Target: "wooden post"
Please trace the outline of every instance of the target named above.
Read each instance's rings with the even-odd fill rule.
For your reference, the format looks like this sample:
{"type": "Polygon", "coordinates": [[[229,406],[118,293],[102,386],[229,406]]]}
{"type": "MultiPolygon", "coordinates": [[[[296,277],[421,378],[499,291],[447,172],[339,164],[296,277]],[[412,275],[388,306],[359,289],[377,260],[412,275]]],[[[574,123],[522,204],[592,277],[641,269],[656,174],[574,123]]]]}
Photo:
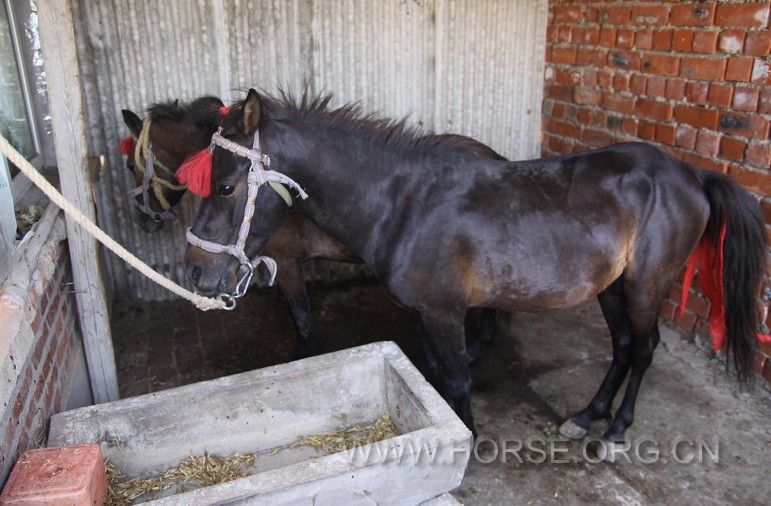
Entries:
{"type": "MultiPolygon", "coordinates": [[[[74,29],[72,5],[71,0],[38,0],[39,33],[45,68],[49,108],[53,130],[55,149],[62,194],[86,215],[95,221],[95,208],[87,164],[87,140],[74,29]]],[[[97,403],[118,399],[117,376],[110,329],[105,287],[99,267],[97,242],[67,217],[66,224],[79,316],[93,397],[97,403]]]]}

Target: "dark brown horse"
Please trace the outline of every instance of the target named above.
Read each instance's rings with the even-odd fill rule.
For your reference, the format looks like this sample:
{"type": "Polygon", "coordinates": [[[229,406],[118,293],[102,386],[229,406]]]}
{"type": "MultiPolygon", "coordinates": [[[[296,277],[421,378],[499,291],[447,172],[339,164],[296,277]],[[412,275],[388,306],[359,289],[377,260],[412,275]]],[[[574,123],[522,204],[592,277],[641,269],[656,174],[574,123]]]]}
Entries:
{"type": "MultiPolygon", "coordinates": [[[[320,343],[303,276],[302,265],[306,261],[319,258],[344,262],[362,262],[356,255],[300,214],[290,211],[284,218],[281,226],[264,249],[265,254],[275,258],[281,266],[277,275],[277,281],[288,303],[295,326],[300,357],[316,355],[320,350],[320,343]]],[[[170,170],[156,170],[156,177],[168,180],[172,184],[159,186],[163,198],[175,208],[186,191],[177,191],[172,188],[179,184],[173,174],[187,157],[209,146],[211,136],[218,126],[223,103],[216,97],[205,96],[194,100],[188,104],[178,100],[153,104],[148,109],[149,126],[148,139],[157,164],[170,170]]],[[[486,344],[493,340],[495,328],[495,312],[484,308],[481,315],[481,326],[472,357],[476,356],[486,344]]],[[[448,135],[447,138],[455,138],[461,142],[471,151],[492,159],[504,159],[485,145],[464,137],[448,135]]],[[[139,139],[145,123],[139,116],[130,110],[122,110],[124,121],[134,136],[139,139]]],[[[139,211],[137,215],[143,229],[150,232],[159,230],[163,222],[139,211]]],[[[154,192],[150,192],[148,207],[152,210],[164,210],[154,192]]],[[[127,165],[139,183],[142,175],[135,169],[133,152],[127,158],[127,165]]],[[[136,200],[142,201],[142,195],[137,195],[136,200]]]]}
{"type": "MultiPolygon", "coordinates": [[[[469,400],[470,381],[463,318],[468,307],[492,307],[510,311],[537,311],[572,306],[597,296],[613,340],[613,361],[594,399],[562,426],[566,436],[583,437],[593,420],[610,416],[613,399],[627,376],[626,392],[604,437],[612,441],[620,440],[632,423],[637,392],[659,340],[658,310],[697,242],[705,235],[716,244],[725,225],[724,272],[728,353],[742,380],[748,376],[757,316],[753,302],[765,261],[764,225],[756,201],[737,184],[722,174],[700,171],[651,146],[640,143],[622,144],[564,157],[510,163],[477,156],[459,148],[457,140],[426,138],[396,122],[372,119],[353,106],[330,110],[328,98],[276,99],[250,91],[245,101],[234,106],[222,125],[224,138],[251,149],[255,132],[259,132],[262,152],[270,157],[270,168],[300,183],[310,197],[296,203],[296,209],[366,262],[399,303],[419,313],[444,378],[443,390],[467,426],[474,428],[469,400]]],[[[203,200],[192,230],[198,238],[222,244],[233,243],[244,213],[248,172],[259,169],[249,160],[217,145],[213,156],[212,197],[203,200]]],[[[186,255],[189,276],[202,292],[214,294],[233,290],[238,262],[229,255],[209,253],[190,245],[186,255]]],[[[282,223],[288,209],[277,193],[264,186],[258,193],[246,253],[251,257],[261,252],[282,223]]]]}

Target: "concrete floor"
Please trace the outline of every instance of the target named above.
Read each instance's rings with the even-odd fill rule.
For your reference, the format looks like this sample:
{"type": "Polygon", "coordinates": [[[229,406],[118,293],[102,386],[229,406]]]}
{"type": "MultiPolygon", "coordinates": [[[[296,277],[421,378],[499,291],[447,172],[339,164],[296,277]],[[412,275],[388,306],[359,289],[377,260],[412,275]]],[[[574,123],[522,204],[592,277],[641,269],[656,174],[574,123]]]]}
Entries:
{"type": "MultiPolygon", "coordinates": [[[[454,494],[464,504],[725,504],[768,504],[771,496],[771,394],[761,381],[750,391],[739,387],[718,363],[668,329],[662,327],[662,341],[643,384],[637,406],[635,423],[627,434],[634,447],[615,464],[598,463],[591,444],[561,440],[555,430],[565,416],[583,407],[593,395],[609,364],[610,340],[597,304],[591,303],[572,309],[539,314],[502,315],[499,319],[500,337],[471,367],[474,380],[473,407],[481,439],[462,485],[454,494]],[[509,449],[505,460],[501,455],[504,445],[509,449]],[[517,450],[520,443],[531,450],[517,450]],[[550,451],[555,458],[543,460],[550,451]]],[[[184,303],[143,304],[119,303],[112,315],[122,395],[133,395],[289,360],[294,352],[293,333],[287,310],[277,289],[250,292],[235,313],[199,313],[184,303]]],[[[377,340],[394,339],[409,355],[415,356],[413,315],[395,306],[380,287],[369,281],[309,287],[326,352],[377,340]]],[[[599,421],[589,437],[599,437],[603,428],[599,421]]]]}

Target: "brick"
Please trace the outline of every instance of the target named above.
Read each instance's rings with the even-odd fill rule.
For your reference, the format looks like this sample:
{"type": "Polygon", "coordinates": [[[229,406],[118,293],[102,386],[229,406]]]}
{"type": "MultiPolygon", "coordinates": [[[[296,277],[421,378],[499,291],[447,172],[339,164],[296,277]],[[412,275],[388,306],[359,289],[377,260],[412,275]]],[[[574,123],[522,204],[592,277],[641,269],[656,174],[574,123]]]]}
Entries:
{"type": "Polygon", "coordinates": [[[595,86],[597,83],[597,71],[592,68],[587,68],[583,73],[582,84],[589,86],[595,86]]]}
{"type": "Polygon", "coordinates": [[[718,47],[722,52],[730,54],[736,54],[741,53],[745,43],[745,30],[729,29],[723,31],[720,35],[719,43],[718,47]]]}
{"type": "Polygon", "coordinates": [[[702,57],[685,56],[681,58],[680,69],[680,76],[692,79],[709,80],[722,80],[726,69],[726,59],[722,58],[718,59],[702,57]]]}
{"type": "Polygon", "coordinates": [[[670,17],[670,24],[678,26],[708,26],[712,24],[715,16],[715,2],[700,2],[698,3],[685,3],[672,6],[670,17]]]}
{"type": "Polygon", "coordinates": [[[591,7],[587,7],[584,14],[584,21],[588,23],[594,23],[598,21],[599,14],[597,8],[591,7]]]}
{"type": "Polygon", "coordinates": [[[732,106],[734,110],[748,112],[754,112],[757,110],[760,93],[760,89],[750,88],[736,88],[734,91],[732,106]]]}
{"type": "Polygon", "coordinates": [[[634,31],[627,29],[619,29],[617,32],[616,47],[628,49],[634,47],[634,31]]]}
{"type": "Polygon", "coordinates": [[[751,77],[751,81],[756,84],[771,85],[771,61],[765,60],[759,58],[755,59],[752,73],[751,77]]]}
{"type": "Polygon", "coordinates": [[[594,147],[603,147],[608,145],[614,142],[614,138],[606,132],[602,130],[588,129],[584,129],[582,135],[581,140],[588,145],[594,147]]]}
{"type": "Polygon", "coordinates": [[[583,31],[583,35],[582,40],[584,44],[590,45],[594,45],[599,42],[600,28],[595,26],[591,27],[585,27],[583,31]]]}
{"type": "Polygon", "coordinates": [[[618,73],[613,76],[613,88],[617,90],[624,91],[628,91],[630,83],[630,75],[626,73],[618,73]]]}
{"type": "Polygon", "coordinates": [[[703,53],[714,53],[717,48],[718,32],[701,31],[694,34],[692,47],[694,52],[703,53]]]}
{"type": "Polygon", "coordinates": [[[718,122],[718,111],[704,108],[685,105],[677,105],[674,109],[674,116],[677,121],[682,123],[686,123],[696,127],[702,127],[716,130],[718,122]]]}
{"type": "Polygon", "coordinates": [[[601,103],[602,106],[613,111],[621,113],[632,113],[635,109],[636,98],[632,96],[626,96],[608,93],[603,93],[601,103]]]}
{"type": "Polygon", "coordinates": [[[665,89],[665,98],[672,100],[682,100],[685,96],[686,82],[682,80],[676,79],[667,79],[665,89]]]}
{"type": "Polygon", "coordinates": [[[677,146],[682,147],[688,149],[692,149],[695,147],[697,134],[698,130],[690,125],[684,124],[678,126],[676,130],[675,143],[677,146]]]}
{"type": "Polygon", "coordinates": [[[577,70],[560,68],[554,70],[554,80],[561,84],[572,85],[577,84],[580,80],[580,74],[577,70]]]}
{"type": "Polygon", "coordinates": [[[765,140],[768,134],[769,128],[769,121],[759,115],[736,112],[721,112],[719,115],[719,129],[730,134],[744,137],[749,139],[753,139],[765,140]]]}
{"type": "Polygon", "coordinates": [[[682,160],[688,163],[704,170],[708,170],[716,172],[725,173],[727,170],[727,162],[720,162],[692,152],[682,152],[682,160]]]}
{"type": "Polygon", "coordinates": [[[607,71],[599,71],[597,74],[597,82],[600,87],[605,88],[610,88],[612,84],[612,74],[607,71]]]}
{"type": "Polygon", "coordinates": [[[733,177],[743,186],[749,190],[761,194],[766,195],[771,193],[771,174],[767,171],[763,171],[747,169],[737,164],[732,164],[729,169],[729,174],[733,177]]]}
{"type": "Polygon", "coordinates": [[[628,24],[631,18],[631,9],[626,7],[613,6],[600,9],[598,17],[599,22],[605,24],[628,24]]]}
{"type": "Polygon", "coordinates": [[[704,155],[711,156],[718,156],[720,145],[720,135],[714,132],[707,130],[702,130],[698,133],[696,145],[696,151],[704,155]]]}
{"type": "Polygon", "coordinates": [[[646,99],[639,99],[637,102],[637,106],[634,112],[638,115],[649,117],[660,120],[667,121],[671,120],[673,115],[673,108],[669,103],[646,99]]]}
{"type": "Polygon", "coordinates": [[[669,145],[674,145],[676,137],[676,127],[673,125],[669,125],[661,123],[656,125],[655,132],[655,140],[661,143],[669,145]]]}
{"type": "Polygon", "coordinates": [[[689,30],[684,30],[680,29],[674,31],[672,41],[672,50],[686,52],[690,52],[692,48],[694,36],[694,32],[689,30]]]}
{"type": "Polygon", "coordinates": [[[642,60],[642,70],[650,73],[667,76],[677,76],[680,71],[680,57],[671,55],[650,54],[643,57],[642,60]]]}
{"type": "Polygon", "coordinates": [[[672,48],[672,44],[673,30],[667,29],[656,31],[653,36],[653,49],[660,50],[669,50],[672,48]]]}
{"type": "Polygon", "coordinates": [[[638,30],[635,36],[635,47],[638,49],[651,49],[653,46],[653,31],[650,29],[641,29],[643,30],[638,30]]]}
{"type": "Polygon", "coordinates": [[[649,77],[647,81],[646,91],[646,95],[653,97],[662,97],[665,95],[666,83],[666,79],[658,76],[649,77]]]}
{"type": "Polygon", "coordinates": [[[555,42],[560,43],[571,43],[572,32],[571,27],[567,26],[563,26],[561,27],[557,27],[556,32],[555,38],[555,42]]]}
{"type": "Polygon", "coordinates": [[[652,6],[640,6],[632,8],[631,17],[632,22],[637,25],[654,25],[659,26],[667,24],[669,13],[669,7],[665,5],[654,5],[652,6]]]}
{"type": "Polygon", "coordinates": [[[725,74],[725,79],[729,81],[736,81],[745,82],[749,81],[752,75],[753,58],[749,57],[730,57],[728,61],[725,74]]]}
{"type": "Polygon", "coordinates": [[[690,102],[697,104],[702,104],[706,103],[708,95],[709,87],[709,83],[697,82],[689,82],[686,86],[686,96],[690,102]]]}
{"type": "Polygon", "coordinates": [[[617,36],[616,29],[609,27],[604,26],[601,27],[599,44],[604,46],[611,47],[615,47],[615,43],[617,36]]]}
{"type": "Polygon", "coordinates": [[[722,26],[750,27],[763,28],[767,27],[769,16],[769,2],[737,4],[733,3],[718,4],[715,16],[715,24],[722,26]]]}
{"type": "Polygon", "coordinates": [[[582,6],[577,5],[575,6],[554,6],[551,10],[553,14],[552,23],[567,23],[579,21],[581,19],[583,12],[582,6]]]}
{"type": "Polygon", "coordinates": [[[576,119],[582,124],[591,124],[593,117],[593,111],[589,108],[580,108],[576,115],[576,119]]]}
{"type": "Polygon", "coordinates": [[[556,83],[552,83],[546,87],[545,94],[547,98],[552,98],[557,100],[568,101],[572,100],[573,88],[572,86],[561,85],[556,83]]]}
{"type": "Polygon", "coordinates": [[[579,65],[589,65],[601,67],[605,65],[607,58],[607,50],[587,48],[582,47],[578,49],[576,56],[576,63],[579,65]]]}
{"type": "Polygon", "coordinates": [[[647,79],[643,76],[635,74],[631,77],[630,82],[630,91],[637,95],[645,95],[646,85],[647,79]]]}
{"type": "Polygon", "coordinates": [[[639,70],[641,66],[641,57],[637,51],[627,51],[617,50],[609,52],[607,62],[609,66],[631,70],[639,70]]]}
{"type": "Polygon", "coordinates": [[[720,156],[727,159],[741,162],[744,158],[744,154],[747,144],[743,140],[729,137],[723,137],[720,149],[720,156]]]}
{"type": "Polygon", "coordinates": [[[638,134],[641,139],[648,140],[653,140],[655,137],[655,123],[651,121],[645,120],[639,120],[638,134]]]}
{"type": "Polygon", "coordinates": [[[730,106],[734,87],[730,85],[718,84],[713,83],[709,87],[709,91],[707,99],[707,103],[720,107],[726,107],[730,106]]]}
{"type": "Polygon", "coordinates": [[[621,127],[621,131],[625,134],[633,137],[637,135],[639,121],[635,118],[624,118],[621,127]]]}
{"type": "Polygon", "coordinates": [[[583,86],[576,86],[574,90],[574,102],[578,104],[599,105],[601,100],[601,92],[595,89],[583,86]]]}
{"type": "Polygon", "coordinates": [[[746,150],[745,155],[745,162],[756,167],[766,169],[771,168],[771,144],[767,142],[763,143],[750,144],[746,150]]]}
{"type": "Polygon", "coordinates": [[[760,97],[759,101],[758,112],[769,114],[771,114],[771,88],[766,87],[761,89],[760,97]]]}
{"type": "Polygon", "coordinates": [[[551,61],[555,63],[576,64],[576,54],[577,52],[575,47],[552,47],[552,57],[551,61]]]}
{"type": "Polygon", "coordinates": [[[751,56],[757,56],[761,57],[769,55],[771,51],[771,31],[763,31],[761,32],[751,32],[747,34],[744,50],[744,54],[751,56]]]}

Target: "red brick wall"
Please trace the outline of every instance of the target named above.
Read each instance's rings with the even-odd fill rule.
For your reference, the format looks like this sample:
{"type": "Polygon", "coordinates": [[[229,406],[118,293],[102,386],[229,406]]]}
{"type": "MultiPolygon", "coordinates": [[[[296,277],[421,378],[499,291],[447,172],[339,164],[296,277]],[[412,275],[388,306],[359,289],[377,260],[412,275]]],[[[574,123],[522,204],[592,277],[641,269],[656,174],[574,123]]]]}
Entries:
{"type": "Polygon", "coordinates": [[[19,364],[22,370],[10,402],[1,407],[0,430],[0,487],[4,481],[11,465],[24,450],[39,445],[45,441],[50,416],[62,409],[70,393],[78,360],[82,355],[81,337],[77,319],[76,304],[71,285],[72,276],[66,242],[59,242],[51,255],[56,264],[53,274],[39,286],[40,293],[30,292],[28,311],[35,315],[32,323],[35,339],[32,350],[26,361],[19,364]]]}
{"type": "MultiPolygon", "coordinates": [[[[551,0],[547,37],[543,120],[543,155],[570,153],[623,141],[641,140],[650,142],[701,168],[729,173],[760,198],[767,222],[771,224],[771,142],[768,137],[771,120],[771,32],[769,25],[771,2],[739,0],[711,1],[592,1],[551,0]]],[[[699,293],[693,292],[679,327],[688,333],[707,334],[708,303],[699,293]]],[[[674,319],[675,293],[663,308],[664,318],[674,319]]]]}

